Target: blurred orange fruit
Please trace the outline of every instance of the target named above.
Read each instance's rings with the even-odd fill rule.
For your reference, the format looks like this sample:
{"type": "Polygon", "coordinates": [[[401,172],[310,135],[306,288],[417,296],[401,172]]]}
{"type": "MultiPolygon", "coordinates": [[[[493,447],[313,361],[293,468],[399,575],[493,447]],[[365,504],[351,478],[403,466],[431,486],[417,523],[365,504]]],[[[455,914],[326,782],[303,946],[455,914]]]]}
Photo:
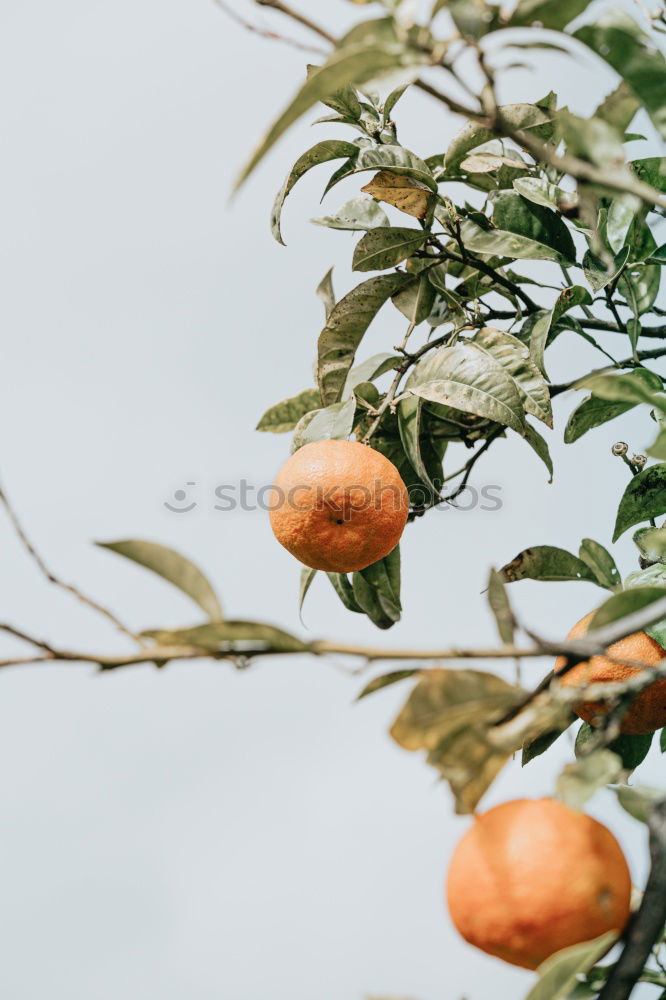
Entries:
{"type": "Polygon", "coordinates": [[[614,930],[621,933],[630,915],[631,878],[622,850],[609,830],[592,818],[551,799],[509,801],[477,817],[456,848],[449,869],[447,887],[448,907],[455,927],[471,945],[513,964],[532,970],[557,951],[614,930]]]}

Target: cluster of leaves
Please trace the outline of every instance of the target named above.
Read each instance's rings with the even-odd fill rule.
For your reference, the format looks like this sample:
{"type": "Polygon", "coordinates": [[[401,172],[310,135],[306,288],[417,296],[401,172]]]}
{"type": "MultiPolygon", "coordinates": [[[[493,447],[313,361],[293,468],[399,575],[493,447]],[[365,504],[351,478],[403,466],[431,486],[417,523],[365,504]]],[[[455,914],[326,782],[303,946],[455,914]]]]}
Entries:
{"type": "MultiPolygon", "coordinates": [[[[404,749],[426,751],[428,761],[450,785],[459,812],[473,812],[495,777],[513,754],[521,751],[523,767],[548,749],[576,720],[574,713],[549,691],[535,701],[528,712],[522,712],[527,692],[490,672],[471,670],[401,670],[375,678],[362,692],[363,697],[396,682],[415,677],[417,681],[393,727],[392,735],[404,749]]],[[[579,581],[595,584],[613,594],[596,609],[588,627],[591,633],[666,598],[666,528],[640,528],[633,538],[647,567],[629,575],[623,583],[612,555],[599,542],[584,538],[577,555],[553,546],[537,546],[524,550],[498,572],[491,571],[486,594],[503,643],[513,644],[516,624],[505,585],[526,579],[550,582],[579,581]]],[[[596,789],[629,773],[645,759],[652,741],[652,736],[606,737],[606,730],[594,731],[586,722],[580,728],[575,745],[580,761],[564,771],[558,791],[571,804],[579,808],[596,789]]],[[[666,619],[645,628],[656,641],[666,648],[666,619]]],[[[660,737],[662,751],[666,752],[666,729],[660,737]]],[[[662,485],[661,501],[666,512],[666,491],[662,485]]],[[[619,699],[617,709],[627,706],[619,699]]]]}
{"type": "MultiPolygon", "coordinates": [[[[599,349],[615,370],[571,383],[589,394],[570,416],[563,437],[569,443],[637,405],[647,404],[661,428],[649,453],[666,459],[666,398],[661,377],[640,363],[639,338],[658,333],[645,322],[657,299],[666,251],[654,231],[660,205],[666,206],[666,157],[631,158],[626,146],[644,138],[626,131],[641,108],[661,135],[666,137],[666,60],[636,21],[615,9],[576,31],[567,26],[589,6],[587,0],[522,0],[510,17],[488,2],[436,2],[428,22],[419,25],[404,14],[402,3],[387,3],[387,16],[361,22],[342,38],[323,66],[310,67],[303,87],[266,136],[246,170],[243,179],[292,122],[320,100],[330,111],[319,123],[350,128],[357,136],[318,141],[295,162],[278,194],[272,212],[272,234],[282,243],[282,209],[295,184],[313,167],[341,160],[323,189],[326,195],[342,181],[359,182],[353,197],[333,213],[313,220],[320,226],[362,234],[353,251],[352,271],[372,274],[336,302],[330,271],[317,289],[327,312],[317,343],[316,385],[271,407],[258,422],[260,431],[293,432],[293,450],[311,441],[354,436],[391,458],[407,484],[414,517],[459,495],[479,454],[508,433],[519,435],[554,474],[548,446],[533,421],[553,427],[551,398],[563,388],[549,384],[544,353],[561,334],[577,336],[599,349]],[[479,57],[487,80],[477,110],[444,151],[427,151],[422,157],[401,145],[394,117],[400,98],[424,66],[436,64],[453,80],[463,51],[478,53],[492,36],[494,60],[517,43],[506,29],[537,24],[561,33],[561,41],[548,44],[570,55],[573,38],[615,68],[622,80],[589,120],[576,117],[551,93],[532,104],[495,105],[487,55],[479,57]],[[364,335],[381,309],[390,303],[409,324],[402,347],[358,361],[364,335]],[[631,357],[618,363],[597,338],[607,331],[619,343],[623,337],[631,357]],[[559,285],[534,279],[524,267],[534,260],[550,263],[559,285]],[[473,452],[460,470],[448,473],[448,459],[458,445],[473,452]],[[377,81],[396,73],[404,79],[382,97],[377,81]],[[439,38],[436,28],[448,13],[452,35],[439,38]],[[653,194],[646,199],[635,194],[638,181],[653,194]],[[451,198],[462,183],[469,200],[451,198]],[[426,336],[412,346],[421,326],[426,336]]],[[[337,593],[349,610],[365,612],[380,627],[389,627],[400,615],[397,557],[392,562],[347,579],[331,578],[337,593]]],[[[644,470],[622,502],[615,535],[648,516],[643,484],[661,479],[660,466],[644,470]]],[[[304,597],[313,575],[305,573],[300,591],[304,597]]]]}

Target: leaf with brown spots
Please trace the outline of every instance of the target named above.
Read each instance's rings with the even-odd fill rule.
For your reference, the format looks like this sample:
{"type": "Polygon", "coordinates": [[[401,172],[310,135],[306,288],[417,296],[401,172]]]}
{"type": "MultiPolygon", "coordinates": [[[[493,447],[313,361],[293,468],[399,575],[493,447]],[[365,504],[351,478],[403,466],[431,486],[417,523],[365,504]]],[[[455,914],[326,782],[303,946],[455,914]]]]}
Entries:
{"type": "Polygon", "coordinates": [[[565,550],[551,546],[535,546],[522,551],[500,570],[505,581],[509,583],[525,579],[548,581],[568,581],[577,580],[598,583],[592,571],[582,560],[565,550]]]}

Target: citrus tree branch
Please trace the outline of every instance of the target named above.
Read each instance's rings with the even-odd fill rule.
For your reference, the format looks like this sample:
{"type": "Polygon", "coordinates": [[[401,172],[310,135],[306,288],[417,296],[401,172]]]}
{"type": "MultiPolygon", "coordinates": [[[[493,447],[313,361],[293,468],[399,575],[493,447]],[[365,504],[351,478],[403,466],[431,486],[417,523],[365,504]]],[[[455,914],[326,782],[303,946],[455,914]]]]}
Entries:
{"type": "Polygon", "coordinates": [[[318,47],[278,33],[269,29],[263,28],[247,20],[243,17],[225,0],[214,0],[217,6],[228,16],[243,28],[248,31],[262,38],[273,41],[278,41],[300,51],[314,53],[319,55],[326,54],[325,50],[318,47]]]}
{"type": "Polygon", "coordinates": [[[257,5],[275,10],[295,21],[331,44],[335,44],[336,40],[335,36],[322,26],[315,22],[309,17],[294,9],[279,0],[254,0],[257,5]]]}
{"type": "Polygon", "coordinates": [[[645,967],[655,943],[661,938],[666,922],[666,797],[653,805],[648,820],[651,868],[640,907],[628,927],[625,946],[618,961],[612,969],[604,986],[599,994],[598,1000],[628,1000],[645,967]]]}
{"type": "Polygon", "coordinates": [[[461,105],[442,91],[419,79],[414,86],[441,102],[452,111],[483,125],[500,137],[511,138],[541,164],[551,166],[563,174],[616,191],[635,195],[647,204],[659,208],[666,208],[666,196],[628,171],[612,170],[595,165],[568,153],[558,153],[554,147],[548,145],[525,131],[515,128],[503,117],[499,108],[493,117],[482,111],[478,111],[461,105]]]}
{"type": "MultiPolygon", "coordinates": [[[[392,661],[448,661],[453,660],[534,658],[563,655],[581,659],[604,654],[609,647],[620,639],[644,628],[666,616],[666,596],[644,608],[587,635],[582,639],[554,641],[535,637],[534,645],[522,647],[510,644],[497,647],[421,649],[391,649],[319,640],[304,644],[300,650],[271,648],[266,642],[258,641],[256,647],[246,647],[240,655],[231,642],[228,649],[221,644],[214,649],[191,645],[152,645],[129,654],[111,655],[57,648],[10,625],[0,625],[0,629],[42,650],[45,654],[29,662],[69,662],[96,664],[105,670],[157,661],[161,664],[178,660],[209,659],[234,659],[241,655],[246,659],[263,656],[308,655],[323,656],[341,655],[361,658],[367,662],[392,661]]],[[[592,690],[600,697],[616,691],[638,692],[654,680],[666,676],[666,661],[635,675],[621,685],[596,685],[592,690]]],[[[22,661],[8,658],[0,663],[4,667],[22,661]]],[[[633,666],[640,669],[642,665],[638,660],[633,666]]]]}

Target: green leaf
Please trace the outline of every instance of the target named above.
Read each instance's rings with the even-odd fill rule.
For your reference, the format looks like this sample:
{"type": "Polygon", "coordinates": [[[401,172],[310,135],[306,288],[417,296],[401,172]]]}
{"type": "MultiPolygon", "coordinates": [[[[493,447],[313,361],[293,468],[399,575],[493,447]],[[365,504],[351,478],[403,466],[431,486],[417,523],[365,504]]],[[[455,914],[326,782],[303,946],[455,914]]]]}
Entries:
{"type": "Polygon", "coordinates": [[[593,940],[575,945],[557,952],[540,965],[537,970],[538,980],[524,1000],[565,1000],[576,986],[579,976],[589,971],[599,959],[607,953],[618,938],[617,931],[611,931],[593,940]]]}
{"type": "Polygon", "coordinates": [[[559,211],[561,207],[573,208],[577,204],[578,198],[576,192],[563,189],[543,179],[529,176],[518,178],[512,182],[514,190],[525,199],[545,208],[559,211]]]}
{"type": "MultiPolygon", "coordinates": [[[[347,85],[335,94],[330,96],[322,102],[336,112],[347,119],[353,121],[358,121],[363,114],[363,110],[357,94],[355,90],[351,85],[347,85]]],[[[308,68],[308,74],[312,75],[319,67],[311,65],[308,68]]]]}
{"type": "Polygon", "coordinates": [[[632,122],[640,107],[640,102],[634,95],[626,81],[622,80],[613,92],[608,95],[594,112],[594,117],[603,120],[620,132],[624,132],[632,122]]]}
{"type": "Polygon", "coordinates": [[[581,809],[596,791],[619,778],[622,771],[622,763],[619,757],[608,749],[599,749],[582,757],[576,762],[565,767],[557,780],[557,796],[572,809],[581,809]]]}
{"type": "Polygon", "coordinates": [[[175,586],[186,594],[214,621],[221,620],[223,615],[219,601],[212,586],[204,574],[189,559],[172,549],[160,544],[144,540],[133,539],[110,542],[96,542],[98,546],[114,552],[143,566],[175,586]]]}
{"type": "Polygon", "coordinates": [[[666,427],[660,431],[655,443],[648,448],[648,453],[650,456],[660,460],[666,460],[666,427]]]}
{"type": "Polygon", "coordinates": [[[664,244],[658,248],[646,259],[646,263],[651,264],[655,264],[659,266],[666,266],[666,244],[664,244]]]}
{"type": "Polygon", "coordinates": [[[576,759],[583,757],[598,743],[600,738],[599,731],[594,728],[587,722],[583,722],[577,732],[574,747],[574,751],[576,759]],[[588,746],[592,742],[592,747],[588,746]]]}
{"type": "Polygon", "coordinates": [[[266,154],[291,125],[320,100],[328,99],[351,83],[361,84],[387,71],[424,61],[423,55],[413,51],[409,51],[399,44],[361,44],[336,49],[324,65],[312,73],[284,111],[269,129],[240,173],[234,185],[235,191],[244,183],[266,154]]]}
{"type": "Polygon", "coordinates": [[[488,3],[484,0],[448,0],[447,7],[458,30],[463,37],[478,40],[489,32],[494,31],[503,26],[500,17],[498,5],[488,3]]]}
{"type": "Polygon", "coordinates": [[[598,583],[596,576],[585,562],[563,549],[551,546],[536,546],[524,550],[500,570],[506,582],[510,583],[525,579],[548,581],[580,581],[598,583]]]}
{"type": "Polygon", "coordinates": [[[351,396],[355,388],[365,382],[371,382],[383,374],[396,368],[402,361],[400,356],[383,352],[372,356],[352,368],[348,373],[341,397],[345,400],[351,396]]]}
{"type": "Polygon", "coordinates": [[[356,156],[359,148],[350,142],[333,140],[327,140],[318,143],[306,152],[296,161],[277,196],[273,208],[271,218],[271,230],[274,237],[278,242],[284,245],[280,227],[281,215],[284,201],[300,178],[313,167],[334,159],[356,156]]]}
{"type": "Polygon", "coordinates": [[[629,483],[620,502],[613,537],[614,542],[630,527],[640,522],[654,518],[666,513],[666,464],[662,463],[645,468],[634,477],[629,483]]]}
{"type": "Polygon", "coordinates": [[[666,728],[661,730],[660,737],[660,749],[662,753],[666,753],[666,728]]]}
{"type": "Polygon", "coordinates": [[[247,621],[227,621],[208,624],[186,629],[168,630],[150,630],[141,634],[155,640],[159,645],[194,646],[214,653],[247,656],[273,653],[278,654],[308,652],[312,647],[283,630],[267,624],[247,621]]]}
{"type": "Polygon", "coordinates": [[[504,256],[516,259],[541,260],[547,260],[568,265],[575,263],[573,259],[564,255],[557,250],[548,245],[521,235],[501,229],[484,229],[468,217],[461,225],[461,236],[466,247],[481,256],[504,256]]]}
{"type": "Polygon", "coordinates": [[[323,277],[316,289],[316,293],[324,305],[325,315],[327,321],[332,310],[336,303],[335,295],[332,281],[333,267],[331,267],[323,277]]]}
{"type": "Polygon", "coordinates": [[[352,270],[359,271],[385,270],[393,267],[410,256],[424,244],[428,236],[427,232],[410,228],[398,227],[384,227],[367,232],[357,245],[354,254],[352,265],[352,270]]]}
{"type": "Polygon", "coordinates": [[[526,411],[542,421],[552,428],[552,411],[550,395],[547,383],[536,365],[531,358],[529,349],[519,340],[511,334],[489,327],[483,327],[475,337],[473,343],[488,351],[509,373],[515,381],[526,411]]]}
{"type": "MultiPolygon", "coordinates": [[[[664,563],[659,562],[628,574],[624,582],[625,589],[640,587],[649,587],[666,588],[666,567],[664,563]]],[[[645,631],[652,635],[655,640],[666,646],[666,619],[664,622],[646,627],[645,631]]]]}
{"type": "Polygon", "coordinates": [[[632,735],[622,734],[609,745],[609,749],[620,758],[624,770],[633,771],[645,760],[650,750],[654,733],[642,735],[632,735]]]}
{"type": "Polygon", "coordinates": [[[599,543],[591,539],[585,538],[582,543],[579,552],[579,557],[590,569],[595,576],[600,586],[610,590],[614,590],[621,586],[621,578],[614,559],[610,553],[599,543]]]}
{"type": "Polygon", "coordinates": [[[627,83],[642,103],[662,137],[666,137],[666,105],[663,96],[666,91],[666,60],[650,36],[643,32],[635,21],[620,9],[611,9],[599,16],[594,24],[584,26],[574,33],[574,37],[585,44],[610,65],[627,83]]]}
{"type": "Polygon", "coordinates": [[[562,719],[560,724],[554,728],[548,730],[535,738],[531,738],[526,741],[522,749],[521,764],[522,768],[531,761],[542,754],[554,744],[554,743],[578,718],[572,711],[562,719]]]}
{"type": "Polygon", "coordinates": [[[492,220],[498,229],[519,235],[547,248],[558,254],[560,258],[575,263],[576,255],[574,243],[570,232],[560,215],[523,197],[514,191],[503,191],[494,199],[492,220]]]}
{"type": "Polygon", "coordinates": [[[638,317],[650,312],[659,292],[661,277],[661,267],[657,265],[646,265],[642,263],[628,265],[618,282],[618,290],[632,310],[637,331],[632,334],[630,327],[631,321],[627,324],[630,337],[634,343],[640,334],[640,324],[638,317]]]}
{"type": "Polygon", "coordinates": [[[619,178],[631,182],[631,175],[626,163],[626,154],[623,143],[623,136],[605,121],[592,118],[584,118],[574,115],[565,108],[558,112],[558,122],[560,134],[569,152],[576,156],[601,167],[612,168],[619,178]]]}
{"type": "MultiPolygon", "coordinates": [[[[622,734],[608,745],[608,749],[620,759],[623,770],[632,771],[644,760],[648,753],[652,742],[653,734],[641,735],[630,735],[622,734]]],[[[587,722],[583,722],[577,734],[575,744],[575,753],[577,758],[582,759],[599,744],[603,736],[603,732],[594,728],[587,722]]]]}
{"type": "Polygon", "coordinates": [[[320,217],[310,220],[314,223],[331,229],[347,231],[365,231],[389,225],[389,220],[385,213],[374,199],[360,196],[347,201],[334,215],[320,217]]]}
{"type": "Polygon", "coordinates": [[[568,310],[580,305],[587,305],[591,303],[591,298],[586,290],[579,286],[571,286],[562,290],[552,308],[535,315],[533,321],[529,338],[530,354],[534,363],[541,372],[545,371],[544,353],[546,348],[557,331],[556,325],[568,310]]]}
{"type": "Polygon", "coordinates": [[[408,88],[410,84],[406,84],[396,88],[389,94],[384,103],[383,108],[383,115],[385,120],[388,121],[396,105],[408,88]]]}
{"type": "Polygon", "coordinates": [[[413,677],[421,671],[417,668],[409,668],[394,671],[384,674],[372,679],[363,689],[357,697],[357,702],[370,695],[402,681],[413,677]]]}
{"type": "Polygon", "coordinates": [[[327,576],[341,601],[346,609],[355,613],[363,613],[363,609],[359,605],[354,597],[352,586],[347,574],[327,573],[327,576]]]}
{"type": "MultiPolygon", "coordinates": [[[[437,184],[428,165],[415,154],[399,145],[382,144],[378,146],[365,146],[348,170],[335,179],[335,183],[353,175],[364,172],[385,170],[398,175],[410,177],[429,188],[433,193],[437,193],[437,184]]],[[[329,185],[329,190],[334,185],[329,185]]]]}
{"type": "Polygon", "coordinates": [[[348,372],[352,365],[355,353],[369,325],[381,307],[393,295],[413,279],[413,275],[398,273],[372,277],[359,285],[340,300],[332,310],[318,341],[318,381],[323,402],[328,405],[339,400],[348,372]]]}
{"type": "MultiPolygon", "coordinates": [[[[522,103],[501,106],[498,110],[500,116],[511,128],[526,131],[538,138],[546,140],[553,136],[553,114],[537,105],[522,103]]],[[[445,158],[446,175],[454,176],[461,163],[470,151],[478,148],[494,138],[494,132],[476,122],[468,122],[454,137],[447,150],[445,158]]]]}
{"type": "Polygon", "coordinates": [[[513,643],[516,623],[505,587],[504,579],[495,569],[491,569],[488,584],[488,602],[495,618],[501,640],[506,644],[513,643]]]}
{"type": "Polygon", "coordinates": [[[600,291],[615,280],[622,271],[626,264],[629,256],[629,247],[625,246],[615,257],[613,263],[609,265],[591,252],[587,251],[583,258],[583,270],[587,281],[595,293],[600,291]]]}
{"type": "Polygon", "coordinates": [[[586,9],[589,4],[589,0],[519,0],[518,5],[511,17],[509,23],[510,27],[519,26],[535,26],[561,31],[573,20],[586,9]]]}
{"type": "Polygon", "coordinates": [[[261,418],[255,430],[266,432],[281,433],[291,431],[305,414],[319,407],[321,403],[321,397],[318,389],[307,389],[297,395],[286,399],[268,409],[261,418]]]}
{"type": "MultiPolygon", "coordinates": [[[[406,454],[410,462],[420,479],[428,488],[434,497],[439,498],[441,488],[433,480],[433,476],[428,468],[423,454],[422,433],[422,427],[423,405],[422,400],[414,397],[408,397],[400,401],[398,408],[398,424],[400,437],[406,454]]],[[[438,469],[433,470],[435,476],[439,474],[441,480],[441,460],[438,469]]]]}
{"type": "Polygon", "coordinates": [[[298,447],[317,441],[334,439],[343,440],[349,437],[353,428],[356,409],[356,401],[353,395],[347,399],[317,410],[312,416],[307,425],[301,428],[298,438],[298,447]]]}
{"type": "Polygon", "coordinates": [[[400,589],[400,558],[399,545],[387,556],[363,570],[352,574],[352,588],[355,601],[378,628],[388,629],[401,618],[400,589]]]}
{"type": "Polygon", "coordinates": [[[581,437],[588,431],[597,427],[631,410],[637,404],[629,403],[616,403],[593,397],[588,397],[571,413],[564,432],[564,443],[573,443],[581,437]]]}
{"type": "Polygon", "coordinates": [[[454,345],[441,348],[434,354],[417,365],[405,386],[413,394],[427,400],[453,407],[465,413],[473,413],[505,425],[520,433],[524,432],[525,424],[522,403],[516,384],[504,367],[486,352],[470,342],[460,342],[454,345]]]}
{"type": "Polygon", "coordinates": [[[666,192],[666,157],[648,157],[633,161],[630,165],[634,173],[644,182],[662,192],[666,192]]]}
{"type": "Polygon", "coordinates": [[[300,574],[299,597],[299,601],[298,606],[299,610],[299,614],[302,622],[302,611],[305,598],[318,571],[304,566],[300,574]]]}
{"type": "Polygon", "coordinates": [[[589,632],[602,628],[606,625],[639,611],[662,599],[666,596],[666,587],[644,587],[632,587],[614,595],[604,602],[596,611],[589,624],[589,632]]]}
{"type": "Polygon", "coordinates": [[[663,387],[660,376],[646,369],[637,369],[627,373],[609,373],[586,377],[576,384],[575,388],[585,388],[590,390],[595,397],[613,402],[630,403],[634,405],[645,403],[666,412],[666,397],[663,393],[663,387]]]}
{"type": "Polygon", "coordinates": [[[615,790],[620,805],[631,816],[641,822],[647,823],[653,808],[656,804],[664,799],[664,790],[645,786],[635,786],[619,785],[615,790]]]}
{"type": "Polygon", "coordinates": [[[614,199],[609,206],[607,213],[605,232],[607,243],[614,254],[619,253],[628,240],[635,225],[636,214],[641,210],[642,206],[641,200],[630,195],[622,195],[614,199]]]}
{"type": "Polygon", "coordinates": [[[552,483],[554,472],[553,463],[547,443],[543,437],[526,421],[524,438],[544,464],[549,472],[549,482],[552,483]]]}
{"type": "Polygon", "coordinates": [[[649,528],[641,528],[633,535],[633,540],[639,549],[642,555],[650,562],[666,562],[666,527],[654,528],[649,528]]]}
{"type": "Polygon", "coordinates": [[[435,299],[435,290],[426,272],[414,278],[412,282],[396,293],[392,298],[393,303],[409,322],[416,326],[428,318],[432,310],[435,299]]]}

